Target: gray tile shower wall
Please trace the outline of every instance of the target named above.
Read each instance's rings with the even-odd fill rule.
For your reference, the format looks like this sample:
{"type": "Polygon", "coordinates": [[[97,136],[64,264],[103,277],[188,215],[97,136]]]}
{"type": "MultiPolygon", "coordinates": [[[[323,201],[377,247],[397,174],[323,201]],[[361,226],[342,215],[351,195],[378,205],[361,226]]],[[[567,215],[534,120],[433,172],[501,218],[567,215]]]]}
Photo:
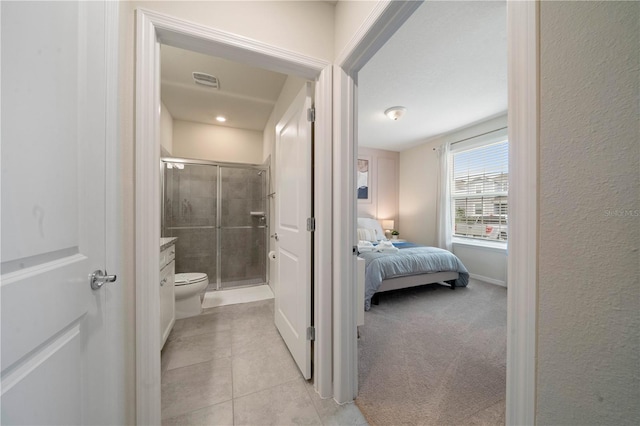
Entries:
{"type": "Polygon", "coordinates": [[[167,236],[173,236],[178,237],[176,244],[176,273],[191,272],[198,272],[207,273],[210,281],[216,282],[216,269],[217,233],[216,229],[177,229],[167,231],[167,236]]]}
{"type": "Polygon", "coordinates": [[[241,229],[221,229],[221,281],[223,282],[246,280],[260,278],[265,282],[266,276],[266,238],[264,229],[254,228],[243,228],[241,229]]]}

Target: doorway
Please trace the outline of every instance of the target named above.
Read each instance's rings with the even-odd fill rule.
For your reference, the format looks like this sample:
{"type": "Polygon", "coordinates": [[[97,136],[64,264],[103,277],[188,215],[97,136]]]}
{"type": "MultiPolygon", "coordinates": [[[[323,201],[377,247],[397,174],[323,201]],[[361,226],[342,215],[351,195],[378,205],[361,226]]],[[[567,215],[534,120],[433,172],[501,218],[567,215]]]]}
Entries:
{"type": "MultiPolygon", "coordinates": [[[[508,294],[507,385],[506,424],[533,424],[535,415],[536,292],[537,272],[537,183],[538,109],[538,25],[539,11],[537,2],[507,2],[507,24],[509,101],[508,108],[510,187],[513,195],[510,208],[511,218],[509,225],[510,247],[508,257],[508,282],[520,284],[512,286],[508,294]]],[[[363,66],[420,5],[417,1],[400,4],[393,2],[379,5],[372,12],[368,23],[362,26],[361,33],[336,60],[337,67],[334,77],[334,85],[339,88],[340,95],[334,104],[335,116],[341,125],[334,138],[334,151],[335,189],[349,188],[349,196],[335,198],[339,211],[348,212],[348,219],[336,226],[336,232],[343,235],[354,235],[351,244],[355,244],[356,214],[351,204],[355,197],[355,146],[358,131],[353,118],[357,110],[354,100],[358,72],[363,66]]],[[[346,373],[338,386],[345,401],[357,395],[357,339],[349,330],[355,329],[356,319],[350,313],[355,305],[355,286],[337,284],[339,293],[335,298],[340,317],[349,326],[335,331],[334,340],[345,343],[335,363],[346,373]]],[[[337,247],[334,259],[337,268],[336,279],[344,283],[355,282],[355,261],[346,263],[351,247],[337,247]]]]}
{"type": "MultiPolygon", "coordinates": [[[[160,155],[158,111],[159,101],[159,52],[160,40],[165,44],[242,62],[316,81],[315,97],[317,108],[315,137],[322,149],[331,145],[327,142],[331,135],[330,105],[331,101],[330,68],[328,63],[296,54],[258,42],[249,43],[243,38],[209,28],[198,26],[153,11],[138,10],[137,30],[138,46],[137,58],[136,107],[136,258],[149,260],[136,263],[136,384],[138,423],[160,423],[160,340],[156,333],[158,320],[151,313],[158,312],[158,289],[143,283],[159,281],[157,241],[160,237],[160,178],[159,167],[160,155]]],[[[314,387],[323,395],[331,392],[331,358],[314,355],[314,387]]],[[[314,170],[315,182],[327,182],[331,171],[331,163],[324,153],[316,159],[314,170]]],[[[330,240],[316,239],[317,248],[313,263],[326,264],[330,256],[330,240]]],[[[315,340],[314,353],[331,353],[331,337],[326,333],[315,340]]],[[[317,204],[331,207],[330,192],[321,183],[314,196],[317,204]]],[[[324,310],[315,309],[314,323],[317,331],[331,328],[330,317],[318,314],[324,310]]],[[[330,293],[330,286],[315,286],[314,300],[318,303],[331,299],[325,293],[330,293]]],[[[330,279],[330,271],[314,268],[317,283],[330,279]]],[[[316,223],[331,229],[330,215],[316,214],[316,223]]]]}
{"type": "MultiPolygon", "coordinates": [[[[364,325],[359,328],[359,395],[355,402],[373,423],[385,423],[385,416],[391,416],[401,423],[431,422],[450,424],[468,424],[485,409],[504,414],[506,358],[506,289],[477,279],[489,275],[502,279],[506,270],[506,243],[486,251],[480,244],[500,244],[495,240],[464,240],[449,247],[441,246],[437,239],[440,171],[438,149],[443,143],[465,138],[456,134],[463,128],[476,135],[485,132],[470,127],[475,123],[502,116],[497,128],[506,126],[507,88],[506,3],[424,2],[357,74],[358,161],[367,161],[369,173],[368,198],[357,200],[359,228],[363,217],[372,217],[383,223],[390,222],[384,229],[396,249],[398,261],[409,252],[420,259],[429,259],[426,247],[448,248],[472,276],[468,286],[459,288],[454,292],[426,277],[414,283],[426,285],[380,293],[380,302],[365,313],[364,325]],[[464,407],[449,405],[439,398],[443,394],[465,395],[464,407]],[[388,395],[387,390],[394,395],[406,394],[403,398],[412,409],[401,409],[388,395]],[[395,106],[403,106],[404,115],[392,120],[384,113],[395,106]],[[380,88],[379,81],[395,73],[395,83],[380,88]],[[487,363],[481,370],[471,367],[479,357],[487,363]],[[396,243],[389,234],[392,229],[400,233],[396,243]],[[455,349],[456,341],[466,344],[465,350],[455,349]],[[464,353],[474,353],[475,359],[467,360],[464,353]],[[443,352],[459,355],[442,357],[443,352]],[[406,248],[409,243],[423,247],[406,248]],[[476,242],[470,250],[466,242],[476,242]],[[490,327],[481,326],[485,318],[490,327]]],[[[368,281],[367,291],[374,291],[374,282],[368,281]]],[[[369,260],[374,255],[363,253],[359,257],[369,260]]],[[[462,186],[462,179],[455,178],[455,187],[462,186]]],[[[501,165],[508,160],[505,149],[501,165]]],[[[475,182],[483,178],[471,175],[475,182]]]]}

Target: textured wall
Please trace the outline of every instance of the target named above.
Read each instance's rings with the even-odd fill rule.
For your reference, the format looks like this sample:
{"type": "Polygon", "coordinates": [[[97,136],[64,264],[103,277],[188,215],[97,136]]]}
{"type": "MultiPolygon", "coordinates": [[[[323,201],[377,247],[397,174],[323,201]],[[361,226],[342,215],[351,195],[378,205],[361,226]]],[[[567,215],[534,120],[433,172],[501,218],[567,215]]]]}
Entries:
{"type": "Polygon", "coordinates": [[[639,284],[640,264],[640,157],[639,94],[640,2],[541,2],[540,112],[539,207],[539,289],[536,420],[538,424],[592,424],[615,425],[640,424],[640,288],[639,284]]]}

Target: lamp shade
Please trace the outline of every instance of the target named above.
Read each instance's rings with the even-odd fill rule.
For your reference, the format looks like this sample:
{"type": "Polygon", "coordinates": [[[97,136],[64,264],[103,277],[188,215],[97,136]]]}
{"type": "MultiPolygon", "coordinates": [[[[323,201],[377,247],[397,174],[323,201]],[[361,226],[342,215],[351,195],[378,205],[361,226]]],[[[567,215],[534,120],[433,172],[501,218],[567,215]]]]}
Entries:
{"type": "Polygon", "coordinates": [[[382,220],[382,225],[383,229],[388,230],[393,230],[394,228],[394,220],[382,220]]]}

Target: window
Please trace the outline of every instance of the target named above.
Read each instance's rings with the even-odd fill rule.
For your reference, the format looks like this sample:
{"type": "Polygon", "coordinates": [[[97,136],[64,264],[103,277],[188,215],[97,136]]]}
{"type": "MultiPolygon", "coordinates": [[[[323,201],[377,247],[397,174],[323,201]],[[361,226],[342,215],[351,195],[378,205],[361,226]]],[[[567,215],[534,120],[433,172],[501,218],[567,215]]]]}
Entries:
{"type": "Polygon", "coordinates": [[[507,241],[508,205],[508,144],[506,140],[481,145],[475,144],[463,148],[452,149],[451,159],[451,201],[454,214],[454,236],[490,240],[507,241]]]}

